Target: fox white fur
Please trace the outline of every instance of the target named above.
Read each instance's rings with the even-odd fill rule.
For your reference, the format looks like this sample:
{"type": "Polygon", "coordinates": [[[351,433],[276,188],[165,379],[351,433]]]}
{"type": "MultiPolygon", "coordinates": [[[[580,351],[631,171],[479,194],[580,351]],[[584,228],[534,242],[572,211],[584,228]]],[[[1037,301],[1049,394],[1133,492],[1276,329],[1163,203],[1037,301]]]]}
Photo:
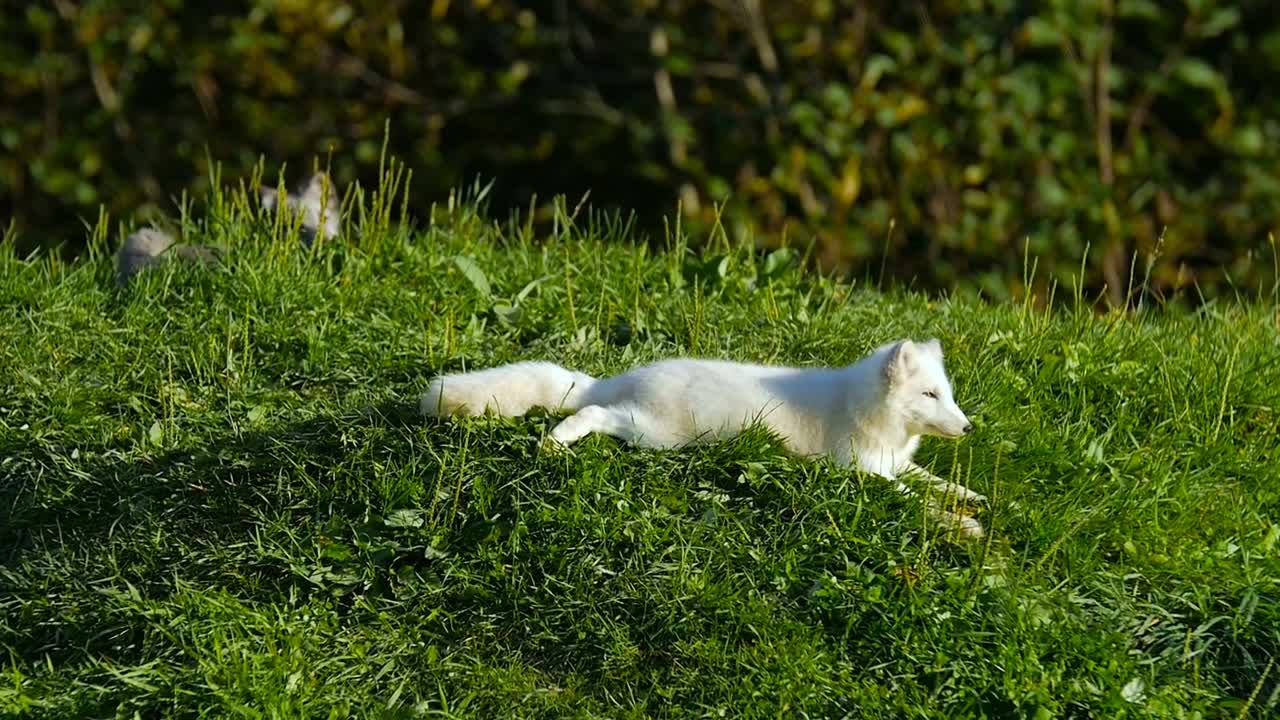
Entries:
{"type": "MultiPolygon", "coordinates": [[[[518,417],[534,407],[574,413],[553,428],[548,442],[565,447],[591,433],[604,433],[645,448],[669,448],[730,438],[758,422],[781,438],[790,452],[807,456],[828,456],[834,460],[895,481],[900,491],[911,492],[898,478],[910,474],[963,501],[983,502],[984,496],[931,475],[911,461],[923,435],[956,438],[969,432],[972,424],[956,403],[944,367],[941,343],[935,339],[922,342],[902,340],[882,346],[851,366],[828,369],[791,368],[695,359],[673,359],[650,364],[610,378],[599,379],[546,362],[523,362],[475,372],[438,376],[431,381],[421,401],[421,412],[431,416],[495,414],[518,417]]],[[[983,531],[977,520],[943,510],[930,502],[929,511],[965,536],[980,537],[983,531]]]]}

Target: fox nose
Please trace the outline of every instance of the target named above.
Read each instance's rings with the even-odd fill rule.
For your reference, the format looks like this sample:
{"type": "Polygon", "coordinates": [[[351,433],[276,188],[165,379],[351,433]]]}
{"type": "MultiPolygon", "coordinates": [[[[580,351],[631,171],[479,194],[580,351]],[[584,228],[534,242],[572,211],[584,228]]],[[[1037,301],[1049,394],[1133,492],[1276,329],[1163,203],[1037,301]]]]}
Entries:
{"type": "Polygon", "coordinates": [[[974,429],[972,423],[967,423],[964,427],[962,431],[965,435],[969,433],[974,429]]]}

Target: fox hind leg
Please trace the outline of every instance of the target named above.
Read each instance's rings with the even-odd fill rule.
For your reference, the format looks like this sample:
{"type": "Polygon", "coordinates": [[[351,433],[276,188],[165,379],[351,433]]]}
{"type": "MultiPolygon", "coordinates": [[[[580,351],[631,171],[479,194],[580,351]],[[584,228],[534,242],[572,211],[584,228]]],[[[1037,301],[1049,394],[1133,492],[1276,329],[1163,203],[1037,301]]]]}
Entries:
{"type": "Polygon", "coordinates": [[[625,442],[635,441],[637,434],[637,428],[631,413],[619,408],[596,405],[590,405],[582,408],[556,425],[551,432],[549,440],[559,447],[567,447],[591,433],[600,433],[615,437],[625,442]]]}

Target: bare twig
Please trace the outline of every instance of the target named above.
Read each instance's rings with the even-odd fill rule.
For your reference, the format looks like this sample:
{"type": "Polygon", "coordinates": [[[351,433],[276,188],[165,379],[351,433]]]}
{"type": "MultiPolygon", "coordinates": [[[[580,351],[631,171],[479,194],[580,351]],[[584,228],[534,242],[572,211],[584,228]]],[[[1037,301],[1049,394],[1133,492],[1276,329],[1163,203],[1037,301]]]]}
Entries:
{"type": "Polygon", "coordinates": [[[762,66],[767,74],[773,75],[777,73],[779,69],[778,58],[770,39],[760,0],[743,0],[749,22],[752,39],[762,66]]]}
{"type": "Polygon", "coordinates": [[[1111,132],[1110,104],[1110,91],[1108,80],[1110,73],[1111,51],[1113,31],[1112,4],[1111,0],[1104,0],[1103,7],[1105,22],[1101,43],[1095,63],[1094,84],[1096,116],[1096,131],[1101,181],[1109,189],[1114,181],[1111,132]]]}

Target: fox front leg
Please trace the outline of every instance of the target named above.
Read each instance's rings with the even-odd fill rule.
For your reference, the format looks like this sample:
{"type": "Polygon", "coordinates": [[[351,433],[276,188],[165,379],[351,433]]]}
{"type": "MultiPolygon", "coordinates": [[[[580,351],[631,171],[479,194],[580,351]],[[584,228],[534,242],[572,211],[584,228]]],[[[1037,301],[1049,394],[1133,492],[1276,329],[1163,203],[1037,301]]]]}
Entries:
{"type": "Polygon", "coordinates": [[[927,501],[926,510],[929,516],[947,533],[954,533],[963,539],[974,540],[983,539],[985,532],[980,522],[969,516],[947,510],[938,506],[932,501],[927,501]]]}
{"type": "Polygon", "coordinates": [[[945,480],[936,476],[914,463],[908,463],[904,469],[903,474],[919,478],[931,487],[947,496],[954,497],[958,503],[985,503],[987,500],[986,496],[971,490],[962,485],[945,480]]]}
{"type": "MultiPolygon", "coordinates": [[[[981,523],[972,517],[945,509],[934,499],[929,498],[924,501],[925,512],[945,533],[969,540],[981,539],[986,534],[981,523]]],[[[880,463],[863,459],[858,464],[861,470],[881,477],[894,484],[897,490],[908,497],[916,496],[915,492],[901,480],[903,476],[920,475],[933,485],[933,481],[955,488],[969,494],[954,493],[962,497],[985,499],[984,497],[961,486],[948,483],[930,474],[918,466],[910,463],[899,473],[894,473],[886,463],[880,463]]]]}

